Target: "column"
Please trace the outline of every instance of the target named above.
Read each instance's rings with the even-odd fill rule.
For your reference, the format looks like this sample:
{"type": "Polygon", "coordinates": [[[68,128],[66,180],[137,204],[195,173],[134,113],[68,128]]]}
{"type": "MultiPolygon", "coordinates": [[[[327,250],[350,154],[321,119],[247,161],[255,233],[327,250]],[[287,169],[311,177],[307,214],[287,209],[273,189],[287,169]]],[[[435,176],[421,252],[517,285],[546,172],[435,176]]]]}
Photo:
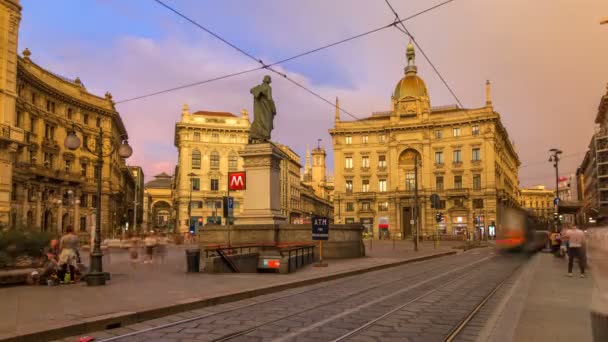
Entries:
{"type": "Polygon", "coordinates": [[[36,191],[36,203],[35,220],[35,224],[38,229],[41,229],[42,225],[42,203],[41,205],[42,197],[42,191],[36,191]]]}

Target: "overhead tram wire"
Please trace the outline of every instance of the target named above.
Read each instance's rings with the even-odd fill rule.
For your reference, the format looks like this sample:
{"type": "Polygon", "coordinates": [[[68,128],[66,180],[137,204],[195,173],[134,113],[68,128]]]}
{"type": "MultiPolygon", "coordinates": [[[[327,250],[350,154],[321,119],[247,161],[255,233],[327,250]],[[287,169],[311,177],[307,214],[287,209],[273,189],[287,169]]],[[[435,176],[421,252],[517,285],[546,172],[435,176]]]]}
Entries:
{"type": "MultiPolygon", "coordinates": [[[[120,104],[145,98],[175,91],[236,76],[267,68],[288,62],[304,56],[348,42],[383,30],[399,24],[396,21],[391,23],[362,33],[331,43],[312,49],[267,65],[253,56],[247,53],[233,44],[182,14],[176,10],[159,0],[154,0],[166,8],[217,38],[258,63],[262,64],[260,68],[244,70],[240,72],[232,73],[197,82],[184,85],[122,100],[115,102],[116,104],[120,104]]],[[[448,0],[402,19],[401,22],[407,21],[454,1],[455,0],[448,0]]],[[[341,109],[342,112],[350,116],[353,116],[346,111],[341,109]]],[[[310,93],[316,96],[319,95],[306,89],[310,93]]],[[[328,102],[325,98],[323,102],[328,102]]],[[[332,106],[335,104],[329,102],[332,106]]],[[[296,85],[301,87],[301,85],[297,84],[296,85]]],[[[295,84],[293,80],[291,82],[295,84]]]]}
{"type": "MultiPolygon", "coordinates": [[[[386,3],[395,16],[396,17],[395,22],[401,24],[403,31],[396,25],[393,26],[411,38],[412,41],[435,72],[459,105],[460,107],[464,109],[464,107],[462,103],[458,97],[449,85],[443,76],[432,62],[413,36],[406,27],[404,23],[405,20],[401,20],[398,14],[389,1],[390,0],[385,0],[386,3]]],[[[451,0],[450,2],[455,0],[451,0]]]]}

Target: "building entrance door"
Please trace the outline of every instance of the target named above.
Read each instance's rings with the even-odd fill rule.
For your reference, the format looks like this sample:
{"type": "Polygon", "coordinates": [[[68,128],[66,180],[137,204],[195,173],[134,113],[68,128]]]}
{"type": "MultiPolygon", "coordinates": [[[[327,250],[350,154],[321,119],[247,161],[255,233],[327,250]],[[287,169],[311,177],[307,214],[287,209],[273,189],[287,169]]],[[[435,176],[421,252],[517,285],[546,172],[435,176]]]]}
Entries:
{"type": "Polygon", "coordinates": [[[404,207],[402,210],[402,229],[404,233],[404,238],[408,238],[413,236],[413,229],[414,225],[411,224],[411,220],[413,219],[412,210],[412,208],[408,207],[404,207]]]}

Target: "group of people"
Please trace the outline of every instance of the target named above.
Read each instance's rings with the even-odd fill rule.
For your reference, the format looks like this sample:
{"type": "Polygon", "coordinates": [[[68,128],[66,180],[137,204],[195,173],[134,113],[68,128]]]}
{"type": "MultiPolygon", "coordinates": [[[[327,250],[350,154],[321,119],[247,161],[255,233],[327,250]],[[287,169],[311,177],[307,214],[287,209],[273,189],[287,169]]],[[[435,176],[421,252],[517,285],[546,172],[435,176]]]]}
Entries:
{"type": "Polygon", "coordinates": [[[130,259],[132,266],[134,266],[141,261],[145,264],[153,264],[157,258],[160,263],[164,264],[167,253],[167,247],[169,240],[166,234],[157,234],[153,232],[143,235],[143,240],[136,236],[131,236],[129,239],[130,244],[129,251],[130,259]],[[140,258],[142,247],[144,252],[142,258],[140,258]]]}
{"type": "Polygon", "coordinates": [[[49,285],[55,285],[59,283],[73,283],[79,281],[82,274],[81,269],[80,246],[79,237],[74,232],[72,226],[68,226],[64,234],[59,240],[55,239],[51,240],[48,247],[45,248],[44,255],[46,259],[41,273],[36,272],[34,275],[34,282],[46,283],[49,285]]]}
{"type": "Polygon", "coordinates": [[[572,278],[573,272],[572,274],[574,259],[577,259],[579,265],[581,278],[585,278],[586,258],[586,234],[577,225],[568,227],[564,227],[561,232],[553,231],[550,236],[551,249],[555,256],[558,257],[568,256],[568,271],[567,275],[572,278]]]}

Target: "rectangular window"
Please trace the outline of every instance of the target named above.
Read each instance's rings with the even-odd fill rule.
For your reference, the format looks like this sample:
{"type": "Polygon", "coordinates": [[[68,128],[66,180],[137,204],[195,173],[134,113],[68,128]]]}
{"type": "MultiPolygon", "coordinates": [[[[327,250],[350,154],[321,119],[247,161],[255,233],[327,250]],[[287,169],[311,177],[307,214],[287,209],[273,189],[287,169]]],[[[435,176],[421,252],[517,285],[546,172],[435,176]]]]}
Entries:
{"type": "Polygon", "coordinates": [[[352,137],[350,136],[346,136],[345,139],[345,144],[349,145],[352,144],[352,137]]]}
{"type": "Polygon", "coordinates": [[[17,183],[12,183],[11,200],[15,201],[16,199],[17,201],[17,183]]]}
{"type": "Polygon", "coordinates": [[[192,169],[200,169],[201,167],[201,156],[200,152],[196,151],[195,150],[192,154],[192,169]]]}
{"type": "Polygon", "coordinates": [[[361,210],[370,210],[371,208],[371,203],[369,202],[362,202],[361,205],[361,210]]]}
{"type": "Polygon", "coordinates": [[[345,160],[345,169],[352,169],[353,167],[353,162],[352,157],[346,157],[345,160]]]}
{"type": "Polygon", "coordinates": [[[378,158],[378,167],[383,169],[386,168],[386,156],[384,155],[380,155],[378,158]]]}
{"type": "Polygon", "coordinates": [[[445,209],[446,207],[446,201],[444,200],[440,200],[439,202],[439,206],[435,209],[445,209]]]}
{"type": "Polygon", "coordinates": [[[456,163],[461,163],[462,161],[462,157],[461,150],[454,150],[453,153],[453,162],[456,163]]]}
{"type": "Polygon", "coordinates": [[[81,175],[82,177],[86,177],[87,175],[87,164],[85,163],[81,163],[81,175]]]}
{"type": "Polygon", "coordinates": [[[47,168],[53,168],[53,154],[51,153],[44,152],[43,154],[43,158],[44,166],[47,168]]]}
{"type": "Polygon", "coordinates": [[[350,202],[347,202],[346,205],[346,212],[353,212],[354,210],[354,203],[350,202]]]}
{"type": "Polygon", "coordinates": [[[345,185],[345,189],[347,194],[352,194],[353,190],[353,184],[352,180],[346,180],[345,185]]]}
{"type": "Polygon", "coordinates": [[[198,178],[192,178],[191,181],[191,190],[196,191],[200,191],[200,179],[198,178]]]}
{"type": "Polygon", "coordinates": [[[88,205],[88,195],[86,194],[82,194],[80,197],[80,207],[87,207],[88,205]]]}
{"type": "Polygon", "coordinates": [[[210,201],[206,203],[207,210],[208,209],[214,209],[215,205],[216,204],[212,201],[210,201]]]}
{"type": "Polygon", "coordinates": [[[444,162],[443,153],[442,151],[439,151],[435,152],[435,163],[438,164],[443,164],[444,162]]]}
{"type": "Polygon", "coordinates": [[[219,169],[220,165],[220,157],[218,153],[212,153],[210,157],[210,167],[213,169],[219,169]]]}
{"type": "Polygon", "coordinates": [[[361,140],[362,144],[368,144],[368,138],[370,138],[366,135],[362,136],[361,140]]]}
{"type": "Polygon", "coordinates": [[[211,136],[211,142],[219,142],[219,134],[217,133],[213,133],[211,136]]]}
{"type": "Polygon", "coordinates": [[[96,118],[96,126],[97,128],[101,127],[101,118],[97,117],[99,118],[96,118]]]}
{"type": "Polygon", "coordinates": [[[204,206],[203,205],[201,201],[192,201],[191,204],[191,208],[194,209],[200,209],[204,206]]]}
{"type": "Polygon", "coordinates": [[[473,188],[476,190],[480,190],[481,188],[481,175],[479,174],[474,174],[473,177],[473,188]]]}
{"type": "Polygon", "coordinates": [[[67,111],[67,116],[69,120],[72,120],[73,118],[73,110],[72,108],[68,108],[67,111]]]}
{"type": "Polygon", "coordinates": [[[442,139],[443,133],[442,135],[442,130],[435,130],[435,138],[438,139],[442,139]]]}
{"type": "Polygon", "coordinates": [[[88,114],[84,114],[83,117],[83,122],[84,124],[88,124],[89,120],[89,116],[88,114]]]}
{"type": "Polygon", "coordinates": [[[472,135],[476,136],[480,134],[480,129],[479,125],[473,125],[472,128],[472,135]]]}
{"type": "Polygon", "coordinates": [[[461,175],[457,175],[455,176],[454,177],[454,188],[457,189],[462,189],[462,177],[461,175]]]}
{"type": "Polygon", "coordinates": [[[369,160],[369,156],[363,156],[362,159],[362,168],[369,168],[370,165],[369,160]]]}
{"type": "Polygon", "coordinates": [[[369,179],[365,179],[363,180],[362,181],[362,192],[369,192],[369,179]]]}
{"type": "Polygon", "coordinates": [[[472,151],[472,160],[475,161],[480,161],[481,159],[480,148],[473,148],[472,151]]]}
{"type": "Polygon", "coordinates": [[[455,137],[459,137],[461,134],[461,129],[459,128],[453,128],[453,136],[455,137]]]}
{"type": "Polygon", "coordinates": [[[36,118],[31,118],[30,121],[30,132],[34,133],[36,129],[36,118]]]}
{"type": "Polygon", "coordinates": [[[18,110],[16,113],[16,126],[20,128],[24,128],[22,127],[23,121],[23,112],[18,110]]]}
{"type": "Polygon", "coordinates": [[[95,208],[96,208],[98,203],[98,199],[96,195],[92,195],[92,207],[95,208]]]}
{"type": "Polygon", "coordinates": [[[387,183],[386,179],[380,179],[379,182],[379,192],[386,192],[387,190],[387,183]]]}
{"type": "Polygon", "coordinates": [[[388,211],[388,209],[389,205],[387,201],[383,201],[385,202],[379,202],[378,205],[378,211],[388,211]]]}
{"type": "Polygon", "coordinates": [[[436,176],[436,190],[440,191],[444,190],[444,177],[442,176],[436,176]]]}
{"type": "Polygon", "coordinates": [[[386,141],[386,136],[385,134],[381,134],[380,136],[379,134],[379,142],[381,143],[385,143],[386,141]]]}
{"type": "Polygon", "coordinates": [[[411,191],[415,190],[415,176],[414,172],[408,172],[406,175],[406,189],[407,191],[411,191]]]}
{"type": "Polygon", "coordinates": [[[217,179],[211,179],[211,182],[210,187],[211,191],[218,191],[219,189],[219,180],[217,179]]]}
{"type": "Polygon", "coordinates": [[[482,199],[473,199],[473,208],[476,209],[480,209],[484,208],[484,200],[482,199]]]}

